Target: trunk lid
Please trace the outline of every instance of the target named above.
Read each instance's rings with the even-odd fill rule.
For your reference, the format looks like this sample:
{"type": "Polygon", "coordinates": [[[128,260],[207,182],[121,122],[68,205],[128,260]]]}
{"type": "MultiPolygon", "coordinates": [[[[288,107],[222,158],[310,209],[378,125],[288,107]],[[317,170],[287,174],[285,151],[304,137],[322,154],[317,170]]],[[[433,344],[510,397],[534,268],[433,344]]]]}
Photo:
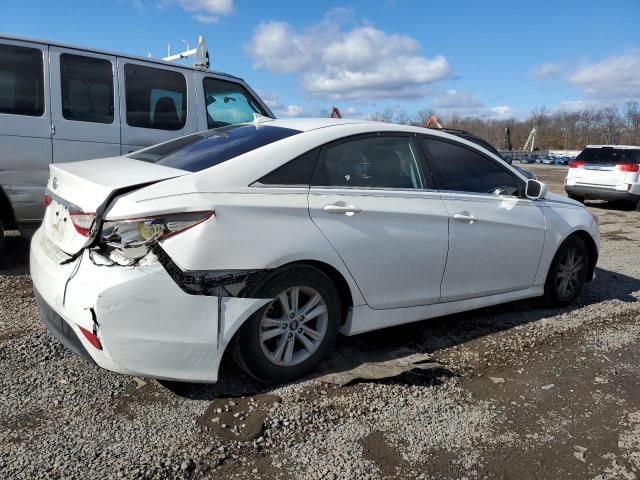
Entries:
{"type": "Polygon", "coordinates": [[[108,203],[117,193],[176,177],[186,175],[191,172],[124,157],[114,157],[101,159],[50,165],[50,175],[47,187],[47,194],[51,201],[45,212],[43,227],[47,239],[64,252],[70,255],[76,254],[95,238],[97,224],[108,203]],[[83,234],[74,226],[74,215],[77,223],[79,219],[85,221],[89,231],[83,234]],[[96,217],[91,219],[92,213],[96,217]]]}

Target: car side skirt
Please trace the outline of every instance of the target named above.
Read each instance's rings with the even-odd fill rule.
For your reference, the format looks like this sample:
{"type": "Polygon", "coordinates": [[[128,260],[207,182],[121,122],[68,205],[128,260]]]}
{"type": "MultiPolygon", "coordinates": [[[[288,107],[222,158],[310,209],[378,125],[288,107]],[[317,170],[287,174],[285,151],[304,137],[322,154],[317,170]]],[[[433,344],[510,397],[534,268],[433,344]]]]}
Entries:
{"type": "Polygon", "coordinates": [[[353,335],[374,330],[428,319],[514,301],[542,296],[544,292],[544,285],[538,285],[525,289],[487,296],[450,302],[440,303],[422,306],[383,310],[376,310],[364,305],[354,307],[353,311],[341,331],[344,335],[353,335]]]}

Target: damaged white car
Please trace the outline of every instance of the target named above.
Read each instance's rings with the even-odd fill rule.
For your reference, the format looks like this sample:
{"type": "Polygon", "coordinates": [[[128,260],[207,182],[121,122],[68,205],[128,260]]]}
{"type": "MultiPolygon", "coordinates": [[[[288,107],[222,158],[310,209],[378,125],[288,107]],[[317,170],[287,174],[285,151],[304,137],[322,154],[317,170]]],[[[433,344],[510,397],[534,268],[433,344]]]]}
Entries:
{"type": "Polygon", "coordinates": [[[553,305],[568,305],[592,278],[598,255],[599,230],[595,218],[579,203],[547,192],[542,183],[527,178],[502,160],[473,142],[442,132],[415,127],[370,122],[323,119],[274,120],[258,118],[252,123],[228,126],[184,137],[121,157],[52,165],[45,199],[46,217],[32,240],[30,264],[34,287],[45,324],[68,348],[107,369],[132,375],[189,381],[216,382],[222,355],[231,348],[242,367],[255,377],[266,382],[286,382],[309,373],[331,349],[339,332],[347,335],[540,295],[553,305]]]}

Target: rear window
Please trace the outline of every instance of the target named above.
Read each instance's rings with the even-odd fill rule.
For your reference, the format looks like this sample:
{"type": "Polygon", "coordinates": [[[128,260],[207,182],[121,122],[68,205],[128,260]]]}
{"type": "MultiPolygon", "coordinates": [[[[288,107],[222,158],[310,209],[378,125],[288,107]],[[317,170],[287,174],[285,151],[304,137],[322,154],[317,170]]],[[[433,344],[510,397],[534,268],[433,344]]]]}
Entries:
{"type": "Polygon", "coordinates": [[[301,132],[293,129],[261,125],[245,125],[239,124],[206,131],[184,137],[131,154],[130,158],[152,162],[162,165],[193,172],[200,171],[219,164],[248,152],[296,134],[301,132]]]}
{"type": "Polygon", "coordinates": [[[38,49],[9,45],[0,45],[0,113],[34,116],[41,116],[44,112],[44,89],[43,52],[38,49]]]}
{"type": "Polygon", "coordinates": [[[582,161],[588,164],[605,164],[636,163],[638,162],[637,155],[638,150],[632,149],[606,148],[588,148],[582,151],[575,160],[582,161]]]}

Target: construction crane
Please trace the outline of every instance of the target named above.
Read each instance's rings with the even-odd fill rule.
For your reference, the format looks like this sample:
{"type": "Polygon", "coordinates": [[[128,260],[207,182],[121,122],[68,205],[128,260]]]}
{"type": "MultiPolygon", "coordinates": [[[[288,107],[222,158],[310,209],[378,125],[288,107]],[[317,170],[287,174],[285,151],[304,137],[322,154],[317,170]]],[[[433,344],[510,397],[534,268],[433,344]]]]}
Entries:
{"type": "Polygon", "coordinates": [[[331,118],[342,119],[342,116],[340,111],[337,106],[333,106],[328,116],[328,118],[331,118]]]}
{"type": "Polygon", "coordinates": [[[522,149],[524,151],[534,151],[535,147],[536,138],[537,126],[534,125],[522,149]]]}

